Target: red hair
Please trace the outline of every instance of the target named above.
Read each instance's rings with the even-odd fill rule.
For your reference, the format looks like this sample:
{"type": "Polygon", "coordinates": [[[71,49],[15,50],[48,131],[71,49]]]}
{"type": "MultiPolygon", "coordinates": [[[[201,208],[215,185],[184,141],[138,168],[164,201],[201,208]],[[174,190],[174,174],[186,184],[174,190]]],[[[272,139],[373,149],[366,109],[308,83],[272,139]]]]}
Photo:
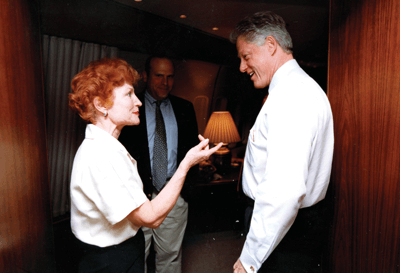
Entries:
{"type": "Polygon", "coordinates": [[[72,110],[77,111],[81,118],[88,122],[95,124],[96,122],[96,109],[94,105],[94,99],[97,97],[103,105],[110,108],[113,104],[113,89],[122,86],[126,83],[136,86],[137,82],[140,80],[140,76],[138,72],[124,60],[116,58],[111,59],[107,58],[100,59],[102,60],[93,61],[73,78],[71,83],[72,93],[69,94],[69,106],[72,110]]]}

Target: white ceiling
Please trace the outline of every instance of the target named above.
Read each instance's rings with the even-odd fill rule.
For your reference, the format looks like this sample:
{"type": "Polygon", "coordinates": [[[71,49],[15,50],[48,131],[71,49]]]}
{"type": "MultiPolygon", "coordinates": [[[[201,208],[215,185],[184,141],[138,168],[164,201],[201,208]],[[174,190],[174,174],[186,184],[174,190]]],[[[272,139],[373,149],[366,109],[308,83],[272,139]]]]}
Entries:
{"type": "Polygon", "coordinates": [[[229,39],[229,35],[236,23],[246,16],[262,10],[270,10],[282,16],[286,22],[288,30],[292,37],[295,51],[305,54],[309,57],[310,62],[314,62],[323,59],[327,51],[327,47],[329,18],[329,0],[200,0],[143,0],[139,3],[134,0],[113,0],[116,2],[136,8],[194,28],[215,36],[221,37],[225,39],[229,39]],[[187,18],[179,18],[183,13],[187,18]],[[213,30],[214,27],[218,27],[218,30],[213,30]]]}

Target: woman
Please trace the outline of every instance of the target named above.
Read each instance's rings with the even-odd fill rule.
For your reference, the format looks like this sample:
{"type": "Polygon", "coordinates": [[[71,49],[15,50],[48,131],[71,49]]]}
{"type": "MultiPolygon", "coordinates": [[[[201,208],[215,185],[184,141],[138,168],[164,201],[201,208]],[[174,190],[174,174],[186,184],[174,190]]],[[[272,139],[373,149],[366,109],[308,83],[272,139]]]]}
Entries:
{"type": "Polygon", "coordinates": [[[89,123],[86,129],[85,139],[78,150],[74,160],[71,181],[71,225],[73,233],[81,243],[84,254],[79,267],[79,272],[144,272],[144,238],[140,226],[156,228],[160,225],[174,205],[178,197],[188,170],[193,166],[206,159],[222,145],[217,146],[212,149],[208,149],[208,141],[199,135],[201,143],[190,150],[169,182],[155,199],[149,201],[143,192],[143,186],[137,171],[136,162],[117,139],[125,125],[136,125],[140,124],[139,113],[139,108],[142,104],[135,95],[133,87],[140,78],[137,72],[131,66],[121,59],[103,59],[92,63],[73,78],[71,86],[73,91],[69,97],[70,108],[77,111],[82,118],[89,123]]]}

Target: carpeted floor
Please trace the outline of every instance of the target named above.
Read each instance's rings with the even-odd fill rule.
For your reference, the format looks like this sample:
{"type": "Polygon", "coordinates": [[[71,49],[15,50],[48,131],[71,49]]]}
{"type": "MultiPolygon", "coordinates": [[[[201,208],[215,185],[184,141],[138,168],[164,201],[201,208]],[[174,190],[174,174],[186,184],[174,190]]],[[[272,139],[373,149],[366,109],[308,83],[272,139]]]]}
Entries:
{"type": "Polygon", "coordinates": [[[233,265],[239,257],[245,238],[237,231],[222,231],[220,232],[188,235],[184,240],[183,247],[183,258],[182,271],[185,273],[203,273],[208,272],[229,273],[233,273],[233,265]]]}

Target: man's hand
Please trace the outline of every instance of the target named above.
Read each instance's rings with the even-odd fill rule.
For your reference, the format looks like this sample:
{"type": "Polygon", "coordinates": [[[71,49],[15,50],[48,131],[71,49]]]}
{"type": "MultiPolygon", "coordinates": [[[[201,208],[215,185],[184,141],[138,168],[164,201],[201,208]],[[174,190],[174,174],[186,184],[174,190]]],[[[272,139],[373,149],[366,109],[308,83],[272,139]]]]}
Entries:
{"type": "Polygon", "coordinates": [[[234,269],[233,273],[247,273],[247,272],[244,268],[239,258],[234,265],[233,268],[234,269]]]}

